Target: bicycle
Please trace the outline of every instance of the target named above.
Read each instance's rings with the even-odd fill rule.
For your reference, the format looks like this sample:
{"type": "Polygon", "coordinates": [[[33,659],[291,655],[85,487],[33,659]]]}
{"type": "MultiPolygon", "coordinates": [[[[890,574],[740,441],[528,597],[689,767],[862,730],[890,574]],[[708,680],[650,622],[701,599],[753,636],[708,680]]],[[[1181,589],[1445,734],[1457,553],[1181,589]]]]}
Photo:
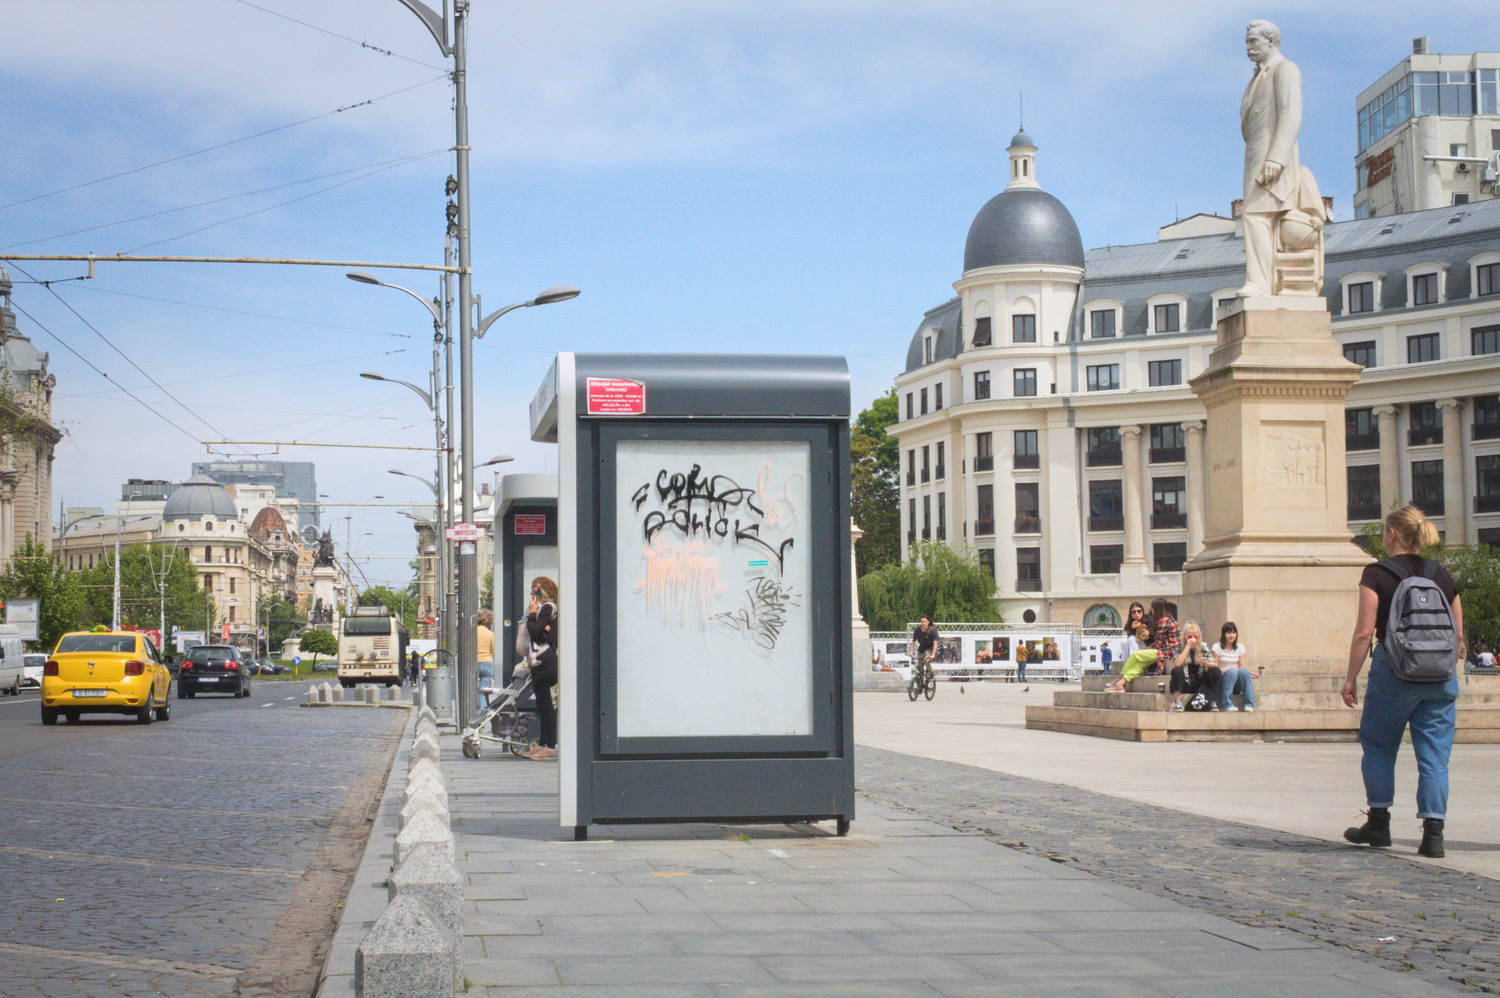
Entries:
{"type": "Polygon", "coordinates": [[[914,702],[920,696],[924,696],[926,700],[930,701],[934,698],[936,691],[936,680],[929,660],[920,659],[914,669],[907,689],[909,700],[914,702]]]}

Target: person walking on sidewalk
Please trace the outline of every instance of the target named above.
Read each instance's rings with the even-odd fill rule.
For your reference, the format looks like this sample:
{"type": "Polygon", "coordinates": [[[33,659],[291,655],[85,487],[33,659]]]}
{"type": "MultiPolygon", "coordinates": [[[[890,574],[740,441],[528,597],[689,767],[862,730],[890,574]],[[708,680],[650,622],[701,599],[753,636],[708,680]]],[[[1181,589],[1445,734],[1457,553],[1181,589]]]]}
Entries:
{"type": "Polygon", "coordinates": [[[483,692],[487,688],[492,688],[494,679],[495,636],[492,630],[493,614],[491,610],[480,610],[476,617],[476,647],[479,696],[481,708],[488,708],[489,696],[483,692]]]}
{"type": "Polygon", "coordinates": [[[1392,512],[1384,521],[1383,542],[1391,557],[1366,567],[1359,585],[1358,615],[1352,638],[1342,699],[1351,709],[1358,704],[1357,678],[1375,639],[1359,732],[1363,753],[1361,766],[1368,807],[1366,823],[1343,832],[1347,841],[1379,848],[1391,846],[1390,811],[1395,796],[1395,759],[1408,726],[1418,767],[1417,816],[1424,821],[1419,855],[1434,858],[1444,857],[1443,835],[1449,787],[1448,769],[1456,722],[1457,669],[1443,682],[1411,682],[1398,677],[1389,667],[1384,642],[1392,601],[1404,573],[1429,578],[1442,592],[1451,608],[1453,634],[1461,639],[1463,622],[1459,593],[1449,572],[1442,566],[1421,557],[1420,550],[1439,541],[1438,531],[1417,506],[1408,505],[1392,512]]]}
{"type": "Polygon", "coordinates": [[[924,614],[919,617],[919,623],[913,632],[912,638],[917,650],[917,666],[919,674],[925,677],[931,675],[933,659],[939,634],[930,616],[924,614]]]}

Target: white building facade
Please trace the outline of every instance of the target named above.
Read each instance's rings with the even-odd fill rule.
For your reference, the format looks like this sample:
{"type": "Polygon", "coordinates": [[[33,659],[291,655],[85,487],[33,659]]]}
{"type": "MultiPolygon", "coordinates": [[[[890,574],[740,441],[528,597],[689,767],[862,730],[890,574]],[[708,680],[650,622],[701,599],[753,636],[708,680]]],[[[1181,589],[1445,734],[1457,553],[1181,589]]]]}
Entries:
{"type": "MultiPolygon", "coordinates": [[[[905,370],[895,381],[902,420],[889,430],[901,443],[903,554],[922,539],[972,547],[995,574],[998,603],[1008,620],[1112,623],[1132,600],[1182,594],[1182,564],[1203,546],[1205,478],[1204,410],[1186,383],[1204,369],[1216,340],[1215,313],[1244,280],[1243,243],[1232,220],[1203,217],[1163,229],[1158,242],[1085,251],[1068,209],[1036,185],[1036,146],[1023,131],[1010,144],[1010,184],[978,213],[970,230],[956,296],[926,313],[911,341],[905,370]]],[[[1349,523],[1356,530],[1401,501],[1421,504],[1452,543],[1500,543],[1500,201],[1331,224],[1326,231],[1326,298],[1344,354],[1367,369],[1347,399],[1349,523]]]]}

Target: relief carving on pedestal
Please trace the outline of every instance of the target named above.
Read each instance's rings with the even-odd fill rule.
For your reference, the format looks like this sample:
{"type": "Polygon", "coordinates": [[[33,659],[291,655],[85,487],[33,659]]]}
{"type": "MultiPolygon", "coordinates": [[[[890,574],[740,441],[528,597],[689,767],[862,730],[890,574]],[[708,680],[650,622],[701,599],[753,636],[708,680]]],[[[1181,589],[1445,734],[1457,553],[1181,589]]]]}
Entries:
{"type": "Polygon", "coordinates": [[[1327,459],[1323,424],[1312,422],[1267,422],[1262,424],[1261,478],[1269,504],[1281,506],[1321,506],[1327,479],[1327,459]]]}

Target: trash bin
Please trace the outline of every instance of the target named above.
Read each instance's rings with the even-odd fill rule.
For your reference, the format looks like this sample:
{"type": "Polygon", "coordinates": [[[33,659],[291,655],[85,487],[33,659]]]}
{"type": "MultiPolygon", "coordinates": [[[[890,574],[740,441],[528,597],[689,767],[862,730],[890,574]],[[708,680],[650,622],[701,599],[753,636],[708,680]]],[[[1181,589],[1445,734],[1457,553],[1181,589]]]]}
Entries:
{"type": "Polygon", "coordinates": [[[434,712],[440,722],[450,722],[454,721],[453,714],[454,687],[452,666],[447,665],[426,666],[423,671],[426,703],[434,712]]]}

